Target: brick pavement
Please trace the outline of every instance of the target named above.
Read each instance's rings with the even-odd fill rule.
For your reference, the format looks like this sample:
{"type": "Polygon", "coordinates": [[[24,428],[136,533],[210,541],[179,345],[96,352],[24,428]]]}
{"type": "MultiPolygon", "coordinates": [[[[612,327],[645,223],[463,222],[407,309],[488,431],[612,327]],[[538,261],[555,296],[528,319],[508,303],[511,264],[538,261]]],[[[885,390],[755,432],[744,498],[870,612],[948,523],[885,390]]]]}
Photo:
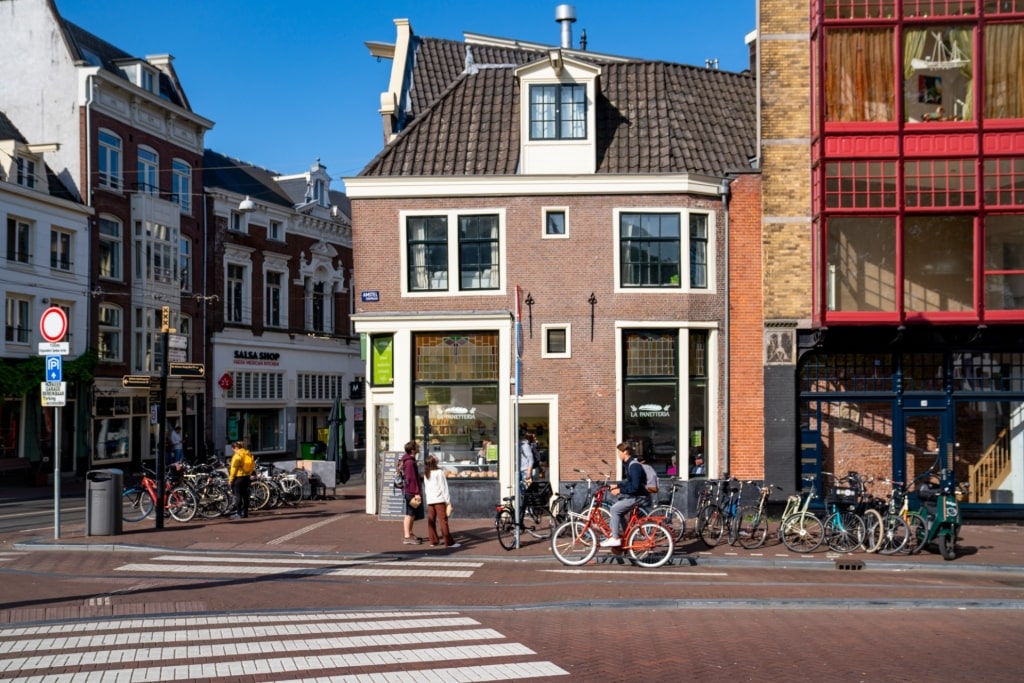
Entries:
{"type": "MultiPolygon", "coordinates": [[[[452,556],[464,556],[517,561],[551,559],[548,542],[524,535],[520,549],[505,551],[498,545],[490,519],[463,519],[457,515],[451,520],[452,533],[463,546],[457,550],[403,545],[401,521],[384,521],[366,513],[362,484],[337,488],[334,499],[304,501],[296,507],[254,513],[246,520],[196,520],[184,525],[167,518],[163,529],[156,529],[152,518],[138,523],[125,523],[122,535],[86,537],[83,522],[62,521],[61,539],[54,539],[51,531],[0,535],[0,549],[18,546],[37,548],[54,547],[107,549],[121,547],[202,551],[288,552],[452,556]]],[[[863,562],[866,567],[897,564],[906,568],[920,567],[1017,572],[1024,573],[1024,526],[1016,522],[991,523],[971,522],[961,529],[960,558],[947,563],[937,553],[926,551],[918,555],[885,557],[860,552],[838,558],[823,549],[808,555],[793,554],[779,543],[751,551],[727,545],[707,550],[699,540],[686,539],[677,551],[680,561],[707,566],[744,563],[750,566],[831,566],[836,562],[863,562]]],[[[29,499],[52,499],[52,489],[0,487],[0,503],[10,504],[29,499]]],[[[62,482],[62,507],[84,504],[84,489],[80,483],[62,482]]],[[[425,521],[416,521],[415,533],[427,537],[425,521]]]]}

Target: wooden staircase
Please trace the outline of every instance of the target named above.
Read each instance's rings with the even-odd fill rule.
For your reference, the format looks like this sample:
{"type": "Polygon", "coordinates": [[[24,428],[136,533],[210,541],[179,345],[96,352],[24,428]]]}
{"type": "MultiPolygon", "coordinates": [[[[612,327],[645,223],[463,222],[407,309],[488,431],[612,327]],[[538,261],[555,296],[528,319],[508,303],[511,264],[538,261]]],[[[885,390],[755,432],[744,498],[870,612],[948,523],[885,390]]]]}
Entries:
{"type": "Polygon", "coordinates": [[[969,498],[971,502],[991,502],[991,490],[1001,483],[1010,472],[1011,464],[1010,437],[1010,431],[1008,427],[1001,431],[979,460],[978,462],[970,466],[969,473],[969,481],[970,485],[969,498]]]}

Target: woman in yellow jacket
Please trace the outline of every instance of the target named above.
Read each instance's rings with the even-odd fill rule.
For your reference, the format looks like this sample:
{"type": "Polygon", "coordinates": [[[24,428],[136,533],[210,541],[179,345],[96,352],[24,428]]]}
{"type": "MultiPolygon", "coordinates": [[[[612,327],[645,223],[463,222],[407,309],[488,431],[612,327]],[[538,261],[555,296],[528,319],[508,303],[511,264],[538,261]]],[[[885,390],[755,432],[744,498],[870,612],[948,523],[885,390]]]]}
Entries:
{"type": "Polygon", "coordinates": [[[248,517],[249,503],[250,477],[255,469],[255,462],[253,456],[242,441],[237,441],[234,445],[234,450],[229,469],[229,482],[232,486],[235,498],[235,513],[229,518],[233,519],[244,518],[248,517]]]}

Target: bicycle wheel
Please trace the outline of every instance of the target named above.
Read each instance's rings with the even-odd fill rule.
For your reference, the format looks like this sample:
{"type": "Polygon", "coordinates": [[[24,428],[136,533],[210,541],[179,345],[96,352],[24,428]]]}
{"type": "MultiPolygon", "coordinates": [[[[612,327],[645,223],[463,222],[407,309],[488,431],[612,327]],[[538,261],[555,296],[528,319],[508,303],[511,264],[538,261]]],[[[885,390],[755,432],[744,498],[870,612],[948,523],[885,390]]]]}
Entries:
{"type": "Polygon", "coordinates": [[[190,489],[183,486],[173,488],[168,494],[166,501],[167,510],[172,518],[179,522],[187,522],[193,519],[197,510],[197,501],[194,495],[190,489]]]}
{"type": "Polygon", "coordinates": [[[733,506],[733,513],[727,518],[728,536],[728,541],[730,545],[736,545],[739,539],[740,525],[740,518],[737,510],[733,506]]]}
{"type": "Polygon", "coordinates": [[[649,516],[655,518],[663,518],[658,520],[668,528],[673,537],[673,540],[677,543],[682,541],[686,531],[686,521],[684,515],[676,508],[670,505],[660,505],[655,507],[650,511],[649,516]]]}
{"type": "Polygon", "coordinates": [[[878,552],[882,544],[884,530],[882,525],[883,519],[879,511],[872,508],[866,509],[862,520],[865,525],[865,534],[862,548],[868,553],[873,553],[878,552]]]}
{"type": "Polygon", "coordinates": [[[629,533],[627,540],[628,553],[633,561],[642,567],[655,568],[662,566],[670,560],[674,550],[674,543],[671,532],[666,527],[659,523],[647,521],[641,523],[629,533]]]}
{"type": "Polygon", "coordinates": [[[891,555],[899,552],[904,548],[910,537],[910,530],[905,521],[897,515],[889,514],[882,518],[880,529],[880,539],[877,552],[883,555],[891,555]]]}
{"type": "Polygon", "coordinates": [[[202,486],[196,491],[197,505],[197,514],[204,519],[210,519],[220,516],[230,509],[230,495],[220,485],[209,483],[202,486]]]}
{"type": "Polygon", "coordinates": [[[271,496],[270,488],[265,481],[253,480],[250,485],[249,495],[250,501],[250,510],[261,510],[268,506],[271,496]]]}
{"type": "Polygon", "coordinates": [[[817,549],[824,540],[824,529],[820,519],[808,512],[798,512],[784,519],[780,524],[779,533],[783,543],[791,552],[810,553],[817,549]]]}
{"type": "Polygon", "coordinates": [[[550,538],[554,522],[553,516],[548,508],[543,506],[534,506],[527,509],[527,513],[524,519],[524,529],[536,538],[545,539],[550,538]]]}
{"type": "Polygon", "coordinates": [[[495,518],[495,527],[499,544],[506,550],[512,550],[515,546],[515,540],[514,533],[515,521],[511,509],[507,507],[503,507],[497,514],[495,518]]]}
{"type": "Polygon", "coordinates": [[[280,479],[278,483],[281,493],[281,502],[287,505],[293,505],[298,503],[302,499],[303,489],[302,483],[296,478],[291,476],[287,476],[280,479]]]}
{"type": "Polygon", "coordinates": [[[558,526],[551,535],[551,548],[554,555],[562,564],[569,566],[580,566],[586,564],[592,560],[598,549],[598,542],[596,534],[584,519],[573,518],[558,526]]]}
{"type": "Polygon", "coordinates": [[[738,518],[739,529],[738,540],[741,546],[746,549],[755,549],[763,546],[768,534],[768,522],[767,517],[758,506],[746,506],[741,509],[738,518]]]}
{"type": "Polygon", "coordinates": [[[854,512],[833,513],[824,524],[825,534],[825,540],[829,548],[837,552],[849,553],[860,547],[864,539],[865,531],[863,521],[854,512]]]}
{"type": "Polygon", "coordinates": [[[903,550],[909,554],[917,554],[923,549],[927,531],[927,520],[917,511],[907,513],[906,523],[907,523],[909,530],[908,540],[903,550]]]}
{"type": "Polygon", "coordinates": [[[727,521],[722,511],[716,507],[706,508],[702,514],[704,518],[703,523],[699,525],[700,530],[699,535],[703,543],[708,547],[714,547],[722,542],[725,533],[727,521]]]}
{"type": "Polygon", "coordinates": [[[147,491],[141,486],[136,485],[124,489],[122,495],[122,519],[126,522],[137,522],[142,520],[150,515],[154,508],[154,501],[147,491]]]}

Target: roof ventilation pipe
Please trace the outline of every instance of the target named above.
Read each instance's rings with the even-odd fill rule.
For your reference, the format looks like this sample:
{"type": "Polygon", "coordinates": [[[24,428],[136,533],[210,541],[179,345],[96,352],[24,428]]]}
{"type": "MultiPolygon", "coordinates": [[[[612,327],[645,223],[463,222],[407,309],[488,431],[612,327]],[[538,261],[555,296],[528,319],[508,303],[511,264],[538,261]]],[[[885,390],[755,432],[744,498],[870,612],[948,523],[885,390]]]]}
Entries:
{"type": "Polygon", "coordinates": [[[561,48],[566,49],[572,49],[572,25],[576,20],[576,11],[575,6],[564,4],[556,6],[556,12],[555,21],[561,24],[561,48]]]}

